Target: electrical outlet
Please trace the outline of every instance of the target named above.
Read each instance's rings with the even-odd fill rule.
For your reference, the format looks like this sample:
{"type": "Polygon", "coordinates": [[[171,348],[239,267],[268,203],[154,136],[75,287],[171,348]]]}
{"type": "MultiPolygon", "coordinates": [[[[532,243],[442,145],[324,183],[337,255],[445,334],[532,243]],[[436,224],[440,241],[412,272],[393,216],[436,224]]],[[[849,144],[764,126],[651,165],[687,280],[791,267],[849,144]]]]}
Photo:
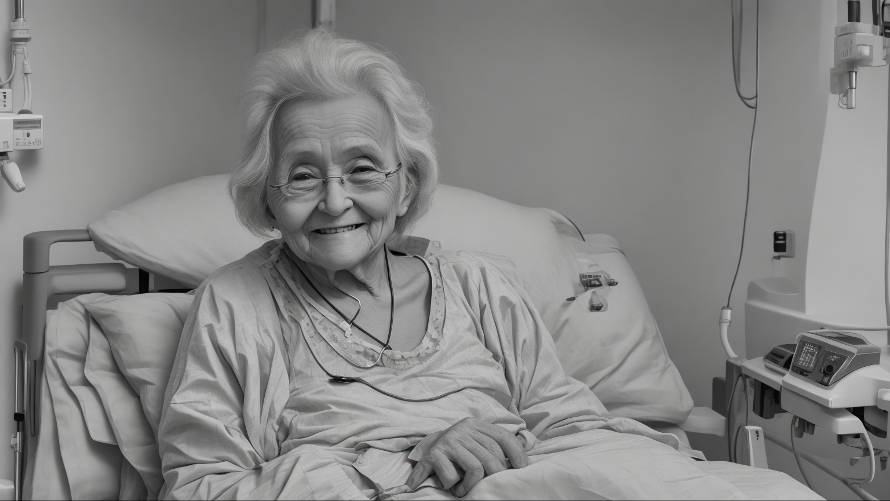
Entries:
{"type": "Polygon", "coordinates": [[[777,230],[773,232],[773,239],[772,243],[773,251],[773,259],[789,258],[794,257],[793,236],[793,232],[789,230],[777,230]]]}

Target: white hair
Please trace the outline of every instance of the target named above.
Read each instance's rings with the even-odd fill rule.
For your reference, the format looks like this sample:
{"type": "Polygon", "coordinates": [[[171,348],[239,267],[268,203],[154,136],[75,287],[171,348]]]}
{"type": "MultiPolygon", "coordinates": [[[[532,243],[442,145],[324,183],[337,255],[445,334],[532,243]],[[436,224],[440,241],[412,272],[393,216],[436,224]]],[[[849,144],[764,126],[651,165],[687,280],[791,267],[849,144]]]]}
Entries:
{"type": "Polygon", "coordinates": [[[284,102],[330,99],[358,95],[368,95],[378,100],[388,115],[394,131],[396,154],[405,171],[408,184],[414,195],[406,213],[396,220],[395,234],[401,234],[428,209],[438,179],[438,166],[432,138],[432,121],[429,115],[429,107],[418,85],[406,78],[400,65],[389,55],[362,42],[339,38],[323,29],[310,30],[303,38],[292,38],[260,56],[252,73],[244,99],[247,137],[242,160],[230,178],[229,187],[239,219],[251,231],[261,236],[271,235],[275,225],[268,207],[267,188],[274,158],[271,136],[275,115],[284,102]]]}

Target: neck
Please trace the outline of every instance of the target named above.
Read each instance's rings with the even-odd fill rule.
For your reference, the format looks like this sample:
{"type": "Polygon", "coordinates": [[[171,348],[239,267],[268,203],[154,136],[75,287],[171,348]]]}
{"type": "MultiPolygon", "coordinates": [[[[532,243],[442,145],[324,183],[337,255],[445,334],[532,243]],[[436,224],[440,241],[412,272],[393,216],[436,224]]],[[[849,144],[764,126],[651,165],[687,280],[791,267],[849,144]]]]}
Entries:
{"type": "Polygon", "coordinates": [[[336,289],[353,295],[360,294],[368,294],[374,297],[388,296],[389,281],[387,276],[385,246],[366,259],[358,266],[349,269],[331,270],[303,261],[298,260],[298,264],[307,276],[318,286],[336,289]]]}

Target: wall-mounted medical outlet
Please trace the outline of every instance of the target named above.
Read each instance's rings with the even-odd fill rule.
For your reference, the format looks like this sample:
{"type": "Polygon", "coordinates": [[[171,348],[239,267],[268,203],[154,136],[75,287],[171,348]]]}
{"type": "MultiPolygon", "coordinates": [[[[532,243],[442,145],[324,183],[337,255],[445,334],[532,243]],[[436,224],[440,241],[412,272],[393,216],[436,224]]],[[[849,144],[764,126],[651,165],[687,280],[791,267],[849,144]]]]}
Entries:
{"type": "Polygon", "coordinates": [[[793,236],[793,232],[789,230],[777,230],[773,232],[773,239],[772,243],[773,249],[773,259],[789,258],[794,257],[793,236]]]}
{"type": "Polygon", "coordinates": [[[42,115],[30,114],[16,114],[13,119],[13,131],[14,149],[18,150],[39,149],[43,149],[43,119],[42,115]]]}
{"type": "Polygon", "coordinates": [[[44,144],[43,127],[43,115],[31,114],[0,113],[0,152],[8,152],[18,150],[42,149],[44,144]]]}

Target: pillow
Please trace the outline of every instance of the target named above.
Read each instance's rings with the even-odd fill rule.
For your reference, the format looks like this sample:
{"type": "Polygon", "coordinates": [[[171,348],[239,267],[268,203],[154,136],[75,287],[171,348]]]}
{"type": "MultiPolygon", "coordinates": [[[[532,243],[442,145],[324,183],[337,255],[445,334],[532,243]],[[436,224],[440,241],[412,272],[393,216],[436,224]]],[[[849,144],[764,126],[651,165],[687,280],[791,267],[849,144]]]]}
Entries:
{"type": "MultiPolygon", "coordinates": [[[[590,272],[615,281],[610,287],[608,280],[601,280],[602,286],[579,293],[575,301],[564,301],[560,304],[556,322],[552,332],[560,359],[567,373],[587,384],[612,414],[650,422],[683,423],[693,407],[692,398],[677,369],[669,357],[658,328],[634,273],[616,241],[606,234],[586,235],[586,243],[575,239],[577,273],[590,272]],[[601,309],[591,311],[591,304],[599,304],[601,309]]],[[[575,279],[581,292],[580,280],[575,279]]]]}
{"type": "Polygon", "coordinates": [[[152,435],[156,436],[161,413],[164,393],[180,338],[182,328],[194,298],[191,293],[148,293],[128,296],[118,296],[111,300],[86,305],[89,313],[101,327],[118,368],[139,397],[144,415],[151,427],[152,435]]]}
{"type": "Polygon", "coordinates": [[[561,230],[563,218],[554,212],[546,209],[526,207],[501,200],[472,190],[440,184],[434,195],[430,209],[407,233],[426,238],[434,242],[443,249],[476,251],[503,256],[513,262],[528,293],[548,326],[554,325],[557,307],[565,297],[571,295],[573,282],[575,278],[574,257],[570,248],[565,245],[561,230]]]}
{"type": "Polygon", "coordinates": [[[163,482],[160,469],[160,460],[154,434],[146,419],[137,394],[119,370],[111,352],[110,346],[102,330],[94,319],[90,325],[89,341],[84,369],[84,375],[98,394],[108,421],[121,452],[130,468],[138,475],[138,480],[133,482],[125,482],[129,477],[125,468],[121,473],[121,488],[120,499],[155,499],[163,482]],[[139,487],[137,492],[125,492],[139,487]]]}
{"type": "Polygon", "coordinates": [[[234,207],[227,189],[228,175],[210,175],[196,178],[161,188],[117,209],[108,212],[87,226],[97,249],[151,272],[176,280],[190,287],[195,287],[215,269],[239,258],[262,244],[265,240],[249,232],[236,218],[234,207]]]}
{"type": "Polygon", "coordinates": [[[46,381],[58,436],[58,448],[67,479],[67,485],[72,499],[116,499],[119,495],[119,479],[123,458],[115,442],[98,397],[85,379],[83,373],[88,340],[89,319],[83,303],[103,298],[104,294],[88,294],[59,303],[54,311],[47,312],[44,375],[46,381]]]}
{"type": "Polygon", "coordinates": [[[129,465],[138,473],[150,498],[156,497],[163,483],[156,438],[164,394],[183,325],[193,300],[193,294],[177,293],[149,293],[129,296],[108,296],[101,301],[86,303],[87,310],[104,335],[91,335],[84,375],[94,386],[99,394],[121,452],[129,465]]]}

